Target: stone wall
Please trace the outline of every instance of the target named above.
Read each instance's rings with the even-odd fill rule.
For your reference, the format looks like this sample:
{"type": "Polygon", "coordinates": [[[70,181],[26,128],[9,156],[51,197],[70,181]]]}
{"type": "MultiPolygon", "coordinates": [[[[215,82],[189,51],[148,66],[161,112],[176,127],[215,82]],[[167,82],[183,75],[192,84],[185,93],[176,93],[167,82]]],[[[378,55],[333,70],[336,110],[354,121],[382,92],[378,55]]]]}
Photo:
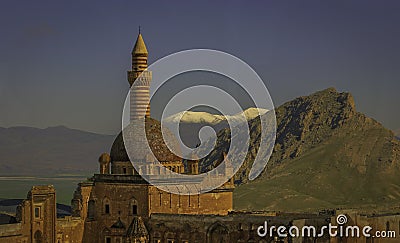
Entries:
{"type": "MultiPolygon", "coordinates": [[[[271,225],[283,225],[288,226],[297,218],[303,217],[306,215],[288,215],[268,216],[268,214],[233,213],[225,216],[217,215],[181,215],[153,214],[149,219],[148,223],[150,238],[150,242],[197,242],[201,243],[226,242],[269,242],[280,239],[276,238],[276,232],[272,237],[268,236],[262,237],[258,236],[257,232],[258,226],[264,225],[265,220],[271,225]]],[[[326,223],[326,216],[312,215],[308,215],[304,221],[305,224],[313,223],[320,227],[326,223]]],[[[329,242],[329,237],[318,239],[318,242],[329,242]]],[[[302,242],[308,239],[297,238],[298,242],[302,242]]],[[[289,242],[287,238],[282,240],[282,242],[289,242]]],[[[294,239],[289,239],[293,242],[294,239]]]]}
{"type": "Polygon", "coordinates": [[[27,242],[28,238],[23,236],[22,233],[22,224],[20,223],[16,223],[14,224],[8,224],[0,225],[0,243],[8,243],[13,242],[20,243],[27,242]]]}
{"type": "Polygon", "coordinates": [[[73,217],[68,216],[68,217],[61,218],[57,219],[56,238],[56,242],[59,243],[63,242],[66,243],[80,243],[83,241],[84,227],[84,222],[81,218],[73,217]]]}
{"type": "Polygon", "coordinates": [[[106,182],[95,182],[89,196],[89,202],[93,205],[87,205],[87,211],[84,228],[84,242],[103,242],[105,237],[121,235],[120,228],[113,227],[119,220],[122,224],[122,227],[126,230],[132,221],[134,216],[139,215],[146,217],[149,215],[148,204],[148,187],[145,185],[128,183],[106,182]],[[93,215],[89,214],[92,209],[93,215]]]}
{"type": "Polygon", "coordinates": [[[149,189],[149,210],[150,214],[156,213],[179,214],[205,214],[226,215],[233,210],[232,194],[232,190],[221,191],[214,191],[202,194],[192,195],[181,195],[173,194],[159,190],[158,188],[151,186],[149,189]]]}
{"type": "MultiPolygon", "coordinates": [[[[343,226],[358,226],[360,230],[360,237],[332,237],[331,240],[332,243],[346,242],[351,243],[365,242],[370,243],[394,243],[400,241],[400,214],[391,212],[389,213],[371,214],[361,213],[356,210],[341,210],[336,212],[336,215],[342,214],[347,217],[347,223],[343,226]],[[363,235],[362,230],[366,226],[373,228],[368,232],[372,236],[367,238],[363,235]],[[386,234],[386,237],[375,237],[377,230],[382,234],[386,234]],[[389,231],[393,232],[395,237],[388,237],[389,231]]],[[[336,222],[336,218],[332,217],[331,221],[333,225],[338,225],[336,222]]]]}

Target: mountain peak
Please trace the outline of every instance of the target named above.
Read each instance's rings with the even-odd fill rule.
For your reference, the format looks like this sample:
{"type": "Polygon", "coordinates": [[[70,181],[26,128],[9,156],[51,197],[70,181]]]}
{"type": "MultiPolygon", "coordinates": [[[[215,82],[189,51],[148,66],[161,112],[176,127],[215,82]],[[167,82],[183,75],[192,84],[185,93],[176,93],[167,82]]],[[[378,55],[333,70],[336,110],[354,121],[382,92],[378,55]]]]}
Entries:
{"type": "Polygon", "coordinates": [[[294,100],[286,103],[276,109],[277,120],[281,122],[278,123],[278,134],[277,141],[281,143],[284,138],[279,136],[279,131],[286,136],[291,135],[295,137],[299,140],[304,140],[306,135],[311,131],[315,131],[319,137],[330,133],[330,130],[340,127],[353,116],[357,113],[353,96],[349,93],[344,92],[340,93],[335,88],[329,88],[310,95],[297,98],[294,100]]]}
{"type": "Polygon", "coordinates": [[[322,105],[325,107],[329,107],[331,108],[336,105],[343,106],[344,109],[346,107],[353,111],[355,111],[355,104],[354,99],[351,93],[345,92],[338,92],[335,88],[331,87],[320,91],[318,91],[308,96],[303,96],[287,103],[292,103],[297,101],[302,102],[306,100],[309,101],[313,101],[309,104],[320,105],[318,106],[322,105]]]}

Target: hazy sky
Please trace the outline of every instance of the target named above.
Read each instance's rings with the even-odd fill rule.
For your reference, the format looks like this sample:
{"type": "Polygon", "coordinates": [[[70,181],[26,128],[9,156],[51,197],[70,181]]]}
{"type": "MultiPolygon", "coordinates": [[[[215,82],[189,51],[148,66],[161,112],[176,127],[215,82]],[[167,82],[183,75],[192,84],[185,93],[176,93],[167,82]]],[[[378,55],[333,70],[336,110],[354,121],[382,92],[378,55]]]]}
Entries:
{"type": "Polygon", "coordinates": [[[339,90],[353,93],[358,109],[392,129],[400,128],[399,98],[400,74],[400,1],[351,1],[347,0],[323,1],[112,1],[53,1],[2,1],[0,9],[0,126],[5,127],[21,125],[40,127],[60,125],[91,131],[112,134],[116,133],[120,128],[122,105],[129,87],[125,73],[130,67],[130,53],[137,35],[138,24],[142,26],[142,31],[149,53],[150,63],[166,55],[182,50],[194,48],[208,48],[228,52],[244,60],[255,69],[265,82],[276,105],[302,95],[333,86],[339,90]]]}

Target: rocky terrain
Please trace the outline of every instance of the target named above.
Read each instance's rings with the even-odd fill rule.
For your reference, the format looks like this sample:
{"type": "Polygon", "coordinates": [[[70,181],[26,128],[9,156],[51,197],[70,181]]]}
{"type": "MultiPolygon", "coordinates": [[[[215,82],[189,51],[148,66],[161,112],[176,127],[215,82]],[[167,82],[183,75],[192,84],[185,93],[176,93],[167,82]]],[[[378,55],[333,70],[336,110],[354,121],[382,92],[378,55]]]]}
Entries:
{"type": "MultiPolygon", "coordinates": [[[[255,155],[259,148],[259,137],[257,132],[251,132],[250,148],[243,166],[236,175],[236,181],[239,185],[235,192],[235,209],[265,210],[285,210],[294,211],[298,210],[346,207],[367,207],[372,208],[399,205],[400,201],[400,142],[395,137],[392,131],[385,128],[378,122],[356,111],[355,104],[352,96],[348,93],[340,93],[331,88],[305,97],[300,97],[284,104],[276,109],[277,126],[276,143],[266,169],[255,181],[248,181],[247,177],[255,155]]],[[[203,172],[215,166],[215,159],[228,149],[230,129],[225,129],[219,133],[216,150],[207,157],[201,161],[203,172]]],[[[250,131],[257,131],[260,127],[259,119],[255,118],[249,122],[250,131]]]]}

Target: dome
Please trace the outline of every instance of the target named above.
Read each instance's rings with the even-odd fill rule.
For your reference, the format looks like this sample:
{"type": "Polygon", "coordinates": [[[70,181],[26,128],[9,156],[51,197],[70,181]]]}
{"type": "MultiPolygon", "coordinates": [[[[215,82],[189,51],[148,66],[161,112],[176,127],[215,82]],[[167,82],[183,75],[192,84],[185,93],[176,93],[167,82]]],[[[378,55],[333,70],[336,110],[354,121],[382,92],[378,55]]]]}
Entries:
{"type": "MultiPolygon", "coordinates": [[[[161,123],[155,119],[146,117],[145,125],[146,129],[146,135],[151,149],[153,153],[159,162],[172,162],[181,161],[181,158],[170,151],[163,139],[161,128],[161,123]]],[[[130,160],[125,149],[122,132],[120,132],[114,141],[111,150],[110,154],[111,158],[111,161],[130,161],[130,160]]],[[[175,138],[174,147],[179,148],[179,145],[175,138]]],[[[167,136],[173,136],[172,133],[167,131],[167,136]]],[[[170,141],[174,140],[168,139],[170,141]]]]}
{"type": "Polygon", "coordinates": [[[99,160],[98,158],[99,163],[106,164],[110,162],[111,160],[110,155],[107,153],[102,153],[99,158],[99,160]]]}

